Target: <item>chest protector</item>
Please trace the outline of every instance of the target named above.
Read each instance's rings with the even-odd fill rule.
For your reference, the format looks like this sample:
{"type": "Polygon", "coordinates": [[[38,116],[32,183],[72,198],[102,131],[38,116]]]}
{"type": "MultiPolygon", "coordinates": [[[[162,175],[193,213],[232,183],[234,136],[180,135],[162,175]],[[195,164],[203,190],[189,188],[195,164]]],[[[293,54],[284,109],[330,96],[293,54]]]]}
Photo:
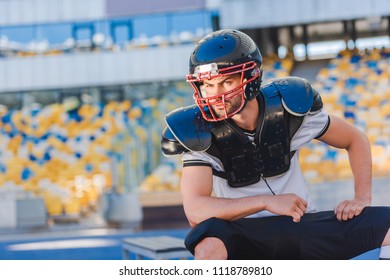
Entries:
{"type": "Polygon", "coordinates": [[[290,145],[291,139],[301,124],[303,117],[291,115],[284,108],[282,104],[281,97],[275,86],[271,85],[262,89],[263,94],[258,96],[260,116],[253,142],[246,136],[244,132],[231,121],[227,120],[217,123],[210,129],[213,139],[211,146],[207,151],[210,154],[217,157],[222,161],[225,171],[221,172],[214,170],[213,174],[226,179],[231,187],[243,187],[257,182],[263,177],[271,177],[285,173],[290,168],[290,160],[294,153],[290,151],[290,145]]]}
{"type": "MultiPolygon", "coordinates": [[[[309,84],[304,80],[297,78],[290,78],[277,80],[261,87],[262,94],[257,95],[259,107],[259,118],[253,142],[231,119],[216,122],[208,123],[207,129],[198,130],[193,137],[186,133],[187,138],[201,139],[200,135],[211,135],[211,138],[202,150],[221,160],[225,171],[212,170],[214,175],[226,179],[231,187],[243,187],[257,182],[263,177],[273,177],[284,173],[289,169],[291,159],[295,152],[290,150],[291,140],[301,125],[304,117],[311,109],[319,110],[323,105],[317,92],[313,91],[309,84]]],[[[190,150],[195,150],[186,145],[187,140],[180,136],[179,142],[190,150]]],[[[191,143],[192,147],[199,147],[200,142],[204,143],[204,140],[197,140],[196,145],[191,143]]],[[[169,124],[172,117],[168,117],[167,122],[170,129],[175,130],[169,124]]],[[[177,124],[178,117],[174,116],[175,124],[177,124]]],[[[188,120],[186,123],[188,128],[188,120]]]]}

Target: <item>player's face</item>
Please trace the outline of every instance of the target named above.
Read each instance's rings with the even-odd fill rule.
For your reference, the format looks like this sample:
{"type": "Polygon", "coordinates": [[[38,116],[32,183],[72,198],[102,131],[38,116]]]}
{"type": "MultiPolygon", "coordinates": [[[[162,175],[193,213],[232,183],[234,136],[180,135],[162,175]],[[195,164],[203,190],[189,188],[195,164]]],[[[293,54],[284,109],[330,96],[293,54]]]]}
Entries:
{"type": "Polygon", "coordinates": [[[202,97],[207,98],[211,101],[210,103],[217,117],[224,117],[230,114],[239,110],[243,106],[242,94],[238,93],[243,91],[241,77],[240,73],[227,76],[223,76],[208,80],[204,80],[202,85],[200,86],[202,97]]]}

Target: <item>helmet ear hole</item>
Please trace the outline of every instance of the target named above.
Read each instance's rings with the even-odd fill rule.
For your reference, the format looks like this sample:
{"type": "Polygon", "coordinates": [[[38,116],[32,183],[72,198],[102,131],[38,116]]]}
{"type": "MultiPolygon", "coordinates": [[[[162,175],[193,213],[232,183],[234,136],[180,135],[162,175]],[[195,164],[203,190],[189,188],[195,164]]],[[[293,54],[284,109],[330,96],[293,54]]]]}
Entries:
{"type": "MultiPolygon", "coordinates": [[[[260,71],[259,76],[255,79],[247,84],[245,88],[245,98],[249,101],[253,99],[257,96],[260,91],[261,84],[262,80],[262,72],[261,70],[257,70],[260,71]]],[[[251,71],[246,71],[244,77],[245,79],[250,80],[252,77],[253,79],[253,71],[255,70],[249,70],[251,71]]]]}

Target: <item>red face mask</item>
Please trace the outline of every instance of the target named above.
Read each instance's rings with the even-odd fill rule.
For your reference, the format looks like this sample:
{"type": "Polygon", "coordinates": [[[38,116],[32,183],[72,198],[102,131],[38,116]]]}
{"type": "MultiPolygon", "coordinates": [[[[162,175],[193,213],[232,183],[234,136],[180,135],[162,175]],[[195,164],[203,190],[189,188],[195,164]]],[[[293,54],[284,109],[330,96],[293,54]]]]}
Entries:
{"type": "Polygon", "coordinates": [[[203,118],[209,121],[219,121],[230,118],[242,109],[245,103],[245,87],[246,85],[259,77],[261,73],[254,61],[218,69],[218,65],[215,63],[197,66],[195,69],[194,74],[187,75],[187,82],[190,83],[194,90],[194,99],[201,111],[203,118]],[[203,97],[201,93],[200,86],[203,81],[231,75],[241,73],[241,80],[240,85],[228,91],[208,97],[203,97]],[[236,107],[233,111],[227,113],[226,106],[226,102],[237,96],[240,96],[240,105],[236,107]],[[212,106],[223,108],[224,113],[216,114],[212,106]]]}

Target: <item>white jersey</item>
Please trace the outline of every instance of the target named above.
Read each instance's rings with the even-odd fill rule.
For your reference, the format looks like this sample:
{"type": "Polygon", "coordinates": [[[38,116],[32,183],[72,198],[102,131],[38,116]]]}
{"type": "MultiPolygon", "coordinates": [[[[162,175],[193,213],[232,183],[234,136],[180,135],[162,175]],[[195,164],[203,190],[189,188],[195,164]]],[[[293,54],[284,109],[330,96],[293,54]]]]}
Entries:
{"type": "MultiPolygon", "coordinates": [[[[238,198],[257,195],[272,195],[272,191],[276,194],[294,193],[308,202],[307,213],[316,211],[309,198],[307,186],[298,161],[299,155],[299,149],[304,145],[325,132],[329,125],[329,116],[323,109],[313,114],[309,114],[305,116],[301,126],[297,131],[291,141],[290,150],[296,151],[294,155],[291,159],[290,167],[288,171],[280,175],[266,178],[269,188],[262,178],[259,182],[243,187],[237,188],[233,188],[229,186],[226,180],[213,175],[213,192],[216,197],[231,198],[238,198]]],[[[222,163],[219,159],[204,152],[188,152],[183,155],[183,164],[193,165],[211,165],[212,168],[218,171],[224,171],[222,163]]],[[[267,211],[263,211],[253,214],[247,217],[263,217],[276,215],[267,211]]]]}

